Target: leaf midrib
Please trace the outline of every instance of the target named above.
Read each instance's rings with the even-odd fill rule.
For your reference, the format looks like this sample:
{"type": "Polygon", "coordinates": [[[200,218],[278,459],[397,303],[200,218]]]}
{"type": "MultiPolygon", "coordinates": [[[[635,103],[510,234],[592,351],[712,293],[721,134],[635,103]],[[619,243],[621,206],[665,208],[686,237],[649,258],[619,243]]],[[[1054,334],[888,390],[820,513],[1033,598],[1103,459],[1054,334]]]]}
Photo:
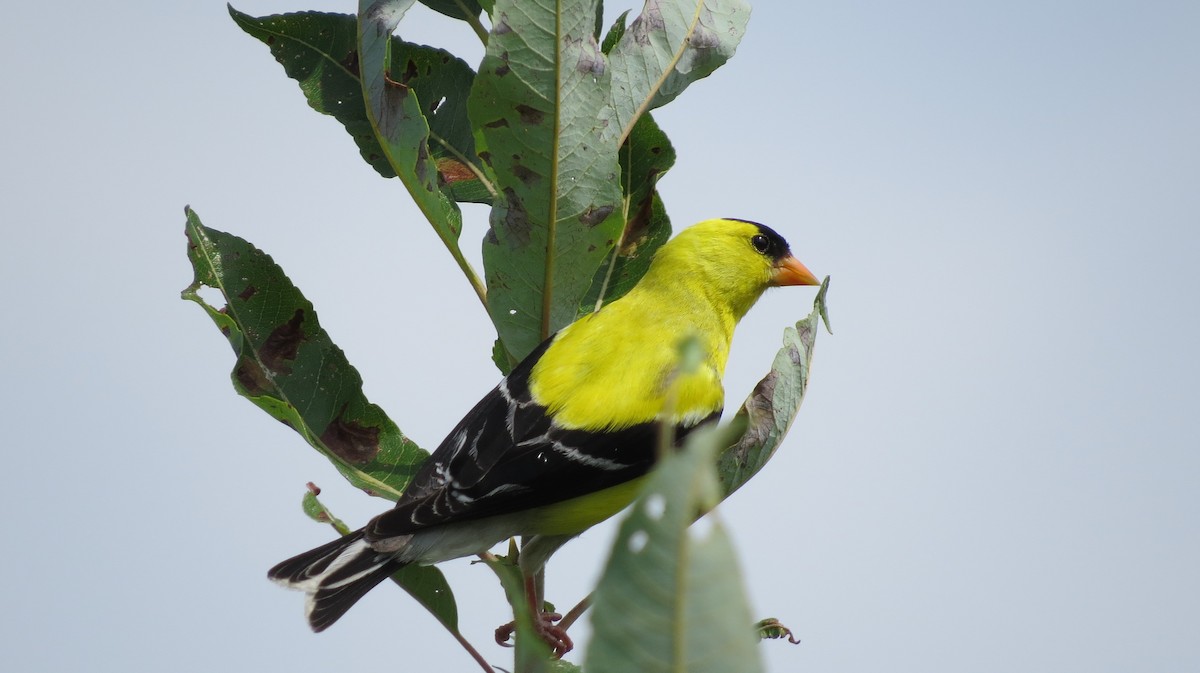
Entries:
{"type": "Polygon", "coordinates": [[[648,110],[650,103],[655,97],[667,78],[674,70],[686,49],[698,23],[700,12],[704,5],[706,0],[697,0],[692,19],[681,43],[672,56],[668,66],[647,93],[639,106],[627,122],[617,142],[618,147],[622,146],[628,137],[637,121],[648,110]]]}
{"type": "Polygon", "coordinates": [[[557,210],[559,175],[559,161],[562,102],[562,72],[563,50],[562,27],[562,0],[556,0],[554,45],[555,93],[551,147],[551,175],[544,271],[539,341],[549,338],[554,289],[553,282],[555,267],[555,251],[558,223],[557,210]]]}
{"type": "MultiPolygon", "coordinates": [[[[277,381],[274,374],[260,358],[259,349],[253,346],[246,337],[245,322],[240,316],[238,309],[234,306],[218,268],[213,259],[215,244],[203,229],[203,225],[188,220],[187,225],[192,232],[194,239],[202,244],[199,247],[214,283],[226,301],[226,314],[230,316],[243,336],[243,343],[250,353],[259,368],[270,381],[277,398],[296,411],[299,418],[303,424],[303,435],[314,439],[324,455],[351,470],[364,483],[373,484],[378,493],[392,493],[397,499],[401,494],[395,488],[348,463],[339,456],[325,447],[306,420],[297,405],[288,397],[283,388],[277,381]]],[[[207,306],[207,302],[193,291],[191,299],[207,306]]],[[[197,281],[197,285],[206,284],[201,281],[197,281]]]]}

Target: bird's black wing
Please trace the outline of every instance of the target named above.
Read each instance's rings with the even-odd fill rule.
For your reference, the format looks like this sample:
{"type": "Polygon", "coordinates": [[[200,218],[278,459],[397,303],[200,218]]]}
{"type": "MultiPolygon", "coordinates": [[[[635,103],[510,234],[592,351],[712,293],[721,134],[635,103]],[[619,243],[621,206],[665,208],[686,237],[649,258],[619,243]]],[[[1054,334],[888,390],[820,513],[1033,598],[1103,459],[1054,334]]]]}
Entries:
{"type": "MultiPolygon", "coordinates": [[[[553,336],[538,347],[466,415],[418,471],[394,509],[374,519],[366,530],[370,540],[412,533],[429,526],[506,514],[566,500],[614,486],[645,474],[653,464],[659,426],[654,421],[603,432],[564,429],[553,424],[545,408],[532,400],[527,383],[534,365],[553,340],[553,336]]],[[[679,442],[693,426],[676,428],[676,438],[679,442]]],[[[720,417],[718,410],[704,422],[720,417]]]]}

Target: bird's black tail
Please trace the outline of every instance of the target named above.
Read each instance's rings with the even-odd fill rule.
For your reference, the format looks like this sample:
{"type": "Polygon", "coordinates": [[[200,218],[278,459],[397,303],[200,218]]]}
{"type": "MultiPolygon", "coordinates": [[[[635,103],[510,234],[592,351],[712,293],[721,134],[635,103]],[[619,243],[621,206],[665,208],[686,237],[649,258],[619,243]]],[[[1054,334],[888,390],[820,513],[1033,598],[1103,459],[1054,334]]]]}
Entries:
{"type": "Polygon", "coordinates": [[[306,614],[311,627],[316,632],[322,631],[334,623],[368,591],[402,566],[392,555],[376,552],[364,538],[363,531],[359,530],[344,537],[293,557],[276,565],[267,573],[270,579],[289,588],[307,592],[306,614]]]}

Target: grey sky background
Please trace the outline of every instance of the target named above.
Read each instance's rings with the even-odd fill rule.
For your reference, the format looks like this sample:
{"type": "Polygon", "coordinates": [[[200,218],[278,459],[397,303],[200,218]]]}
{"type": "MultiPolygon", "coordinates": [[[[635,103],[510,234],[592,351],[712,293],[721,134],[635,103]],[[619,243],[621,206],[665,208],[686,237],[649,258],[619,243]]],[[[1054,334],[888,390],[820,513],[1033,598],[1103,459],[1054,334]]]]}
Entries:
{"type": "MultiPolygon", "coordinates": [[[[829,298],[834,335],[819,335],[810,393],[793,432],[766,471],[719,509],[737,544],[755,614],[780,618],[804,643],[763,645],[770,671],[1193,671],[1200,668],[1200,531],[1196,267],[1200,246],[1200,6],[1193,2],[758,2],[737,57],[656,115],[680,156],[660,187],[676,228],[712,216],[741,216],[775,226],[814,273],[833,276],[829,298]]],[[[0,29],[7,84],[0,138],[4,169],[0,279],[5,290],[0,356],[7,542],[0,557],[0,659],[9,671],[478,670],[431,618],[395,587],[376,590],[326,634],[308,633],[300,597],[265,580],[270,565],[331,537],[298,509],[305,481],[318,482],[335,513],[357,526],[387,505],[356,492],[295,435],[232,392],[230,348],[200,309],[177,298],[188,282],[182,206],[192,204],[207,225],[243,236],[274,256],[317,307],[323,324],[364,376],[367,393],[417,442],[430,448],[499,377],[488,358],[495,332],[398,182],[377,178],[335,120],[313,113],[263,45],[239,31],[220,2],[66,3],[13,5],[0,29]]],[[[726,384],[732,408],[767,369],[783,328],[810,311],[811,289],[773,290],[739,328],[726,384]]],[[[506,607],[492,574],[463,560],[444,566],[458,594],[464,632],[502,667],[511,653],[488,643],[506,607]]],[[[596,579],[615,529],[604,524],[564,549],[550,565],[550,599],[570,606],[596,579]]],[[[482,49],[467,28],[417,6],[399,27],[405,38],[448,48],[477,64],[482,49]]],[[[352,2],[243,0],[237,8],[256,15],[309,8],[353,12],[352,2]]],[[[468,208],[462,246],[477,261],[487,213],[468,208]]],[[[634,6],[609,2],[609,16],[634,6]]]]}

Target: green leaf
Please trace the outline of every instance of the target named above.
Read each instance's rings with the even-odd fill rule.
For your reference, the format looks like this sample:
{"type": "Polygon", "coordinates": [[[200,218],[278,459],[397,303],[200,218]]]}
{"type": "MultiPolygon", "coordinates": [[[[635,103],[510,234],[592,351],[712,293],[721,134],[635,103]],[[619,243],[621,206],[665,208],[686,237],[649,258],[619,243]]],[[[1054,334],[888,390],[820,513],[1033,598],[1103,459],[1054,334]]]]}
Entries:
{"type": "Polygon", "coordinates": [[[709,75],[732,56],[745,31],[750,12],[750,6],[742,0],[647,0],[641,14],[633,21],[609,54],[609,63],[612,74],[611,106],[600,117],[606,125],[604,138],[624,140],[642,114],[671,101],[693,82],[709,75]]]}
{"type": "Polygon", "coordinates": [[[718,470],[725,496],[732,494],[758,472],[774,454],[793,423],[806,391],[819,319],[824,316],[827,331],[828,325],[825,301],[829,280],[826,276],[814,301],[814,309],[806,318],[785,330],[782,347],[776,354],[771,370],[756,386],[734,418],[746,422],[746,430],[738,440],[721,452],[718,461],[718,470]]]}
{"type": "Polygon", "coordinates": [[[649,114],[640,118],[621,149],[620,156],[625,224],[621,240],[597,272],[582,307],[586,311],[598,310],[601,304],[611,302],[628,292],[645,273],[655,252],[669,239],[671,232],[670,221],[656,189],[657,180],[674,164],[676,156],[671,142],[649,114]]]}
{"type": "Polygon", "coordinates": [[[372,127],[390,165],[403,183],[415,203],[432,226],[485,305],[486,292],[481,281],[463,255],[457,242],[463,223],[458,205],[438,188],[439,172],[429,150],[430,132],[417,91],[409,86],[422,71],[414,62],[389,51],[392,32],[414,0],[359,0],[358,39],[362,89],[372,127]],[[399,79],[389,75],[399,67],[399,79]]]}
{"type": "Polygon", "coordinates": [[[482,11],[480,3],[476,0],[420,0],[422,4],[444,15],[465,21],[478,18],[482,11]]]}
{"type": "MultiPolygon", "coordinates": [[[[254,18],[229,7],[230,15],[244,31],[265,43],[290,78],[296,80],[311,107],[338,120],[355,141],[364,159],[384,178],[397,176],[376,136],[365,106],[360,78],[356,19],[353,15],[305,12],[254,18]]],[[[466,112],[466,101],[475,73],[464,61],[443,50],[411,44],[393,36],[391,43],[390,77],[397,82],[404,79],[420,100],[430,102],[425,114],[429,127],[429,150],[439,170],[439,184],[457,200],[491,203],[491,196],[473,171],[480,170],[472,133],[466,112]]]]}
{"type": "MultiPolygon", "coordinates": [[[[422,605],[446,628],[453,633],[458,634],[458,620],[457,605],[449,585],[442,572],[434,566],[409,565],[392,574],[391,579],[422,605]]],[[[352,531],[319,500],[320,489],[310,482],[302,500],[302,507],[306,515],[318,522],[329,524],[341,535],[347,535],[352,531]]]]}
{"type": "Polygon", "coordinates": [[[479,133],[476,139],[480,157],[492,167],[500,195],[490,217],[491,227],[483,245],[489,312],[510,357],[519,360],[550,333],[574,321],[595,272],[619,237],[621,226],[617,144],[601,142],[596,113],[608,103],[609,74],[593,34],[596,0],[562,4],[507,0],[498,0],[493,10],[493,29],[469,101],[469,114],[479,133]]]}
{"type": "Polygon", "coordinates": [[[650,475],[642,494],[622,522],[611,556],[594,595],[592,622],[594,635],[586,653],[584,669],[591,673],[678,673],[752,673],[763,669],[733,546],[720,521],[711,513],[694,528],[688,529],[698,513],[709,511],[718,501],[720,492],[713,465],[716,449],[727,444],[727,428],[696,431],[689,437],[682,451],[668,455],[650,475]]]}
{"type": "Polygon", "coordinates": [[[609,54],[614,46],[618,43],[624,34],[626,29],[626,23],[629,9],[619,15],[604,38],[601,47],[601,51],[605,54],[609,54]]]}
{"type": "Polygon", "coordinates": [[[344,536],[350,533],[351,529],[341,520],[334,516],[318,498],[320,489],[310,482],[302,500],[302,508],[305,514],[318,523],[330,524],[339,534],[344,536]]]}
{"type": "Polygon", "coordinates": [[[412,564],[403,567],[391,575],[391,579],[408,593],[437,619],[450,633],[459,634],[457,605],[452,591],[443,573],[437,567],[412,564]]]}
{"type": "Polygon", "coordinates": [[[772,618],[766,618],[758,622],[755,626],[758,636],[760,640],[773,639],[781,639],[786,638],[791,644],[799,644],[801,641],[795,637],[791,629],[781,623],[778,619],[772,618]]]}
{"type": "Polygon", "coordinates": [[[189,259],[194,269],[194,281],[182,293],[182,297],[200,304],[229,341],[237,357],[231,377],[236,391],[299,433],[307,442],[326,456],[350,483],[373,495],[396,500],[428,454],[405,436],[377,405],[369,403],[362,391],[362,379],[318,322],[316,311],[269,256],[241,238],[203,226],[195,212],[186,208],[189,259]],[[226,305],[221,309],[208,304],[197,292],[205,285],[222,293],[226,305]]]}
{"type": "Polygon", "coordinates": [[[621,297],[634,287],[647,270],[655,252],[671,237],[671,225],[660,196],[655,191],[648,213],[640,213],[635,217],[639,223],[637,229],[631,228],[627,239],[620,247],[613,250],[603,266],[598,271],[582,306],[587,311],[598,310],[602,304],[607,304],[621,297]],[[598,302],[602,293],[605,299],[598,302]]]}
{"type": "Polygon", "coordinates": [[[502,557],[486,554],[482,558],[499,580],[506,597],[513,611],[515,627],[515,670],[525,673],[549,673],[558,669],[551,667],[551,652],[548,646],[537,634],[534,628],[533,615],[525,595],[524,579],[516,558],[515,546],[510,541],[510,555],[502,557]]]}

